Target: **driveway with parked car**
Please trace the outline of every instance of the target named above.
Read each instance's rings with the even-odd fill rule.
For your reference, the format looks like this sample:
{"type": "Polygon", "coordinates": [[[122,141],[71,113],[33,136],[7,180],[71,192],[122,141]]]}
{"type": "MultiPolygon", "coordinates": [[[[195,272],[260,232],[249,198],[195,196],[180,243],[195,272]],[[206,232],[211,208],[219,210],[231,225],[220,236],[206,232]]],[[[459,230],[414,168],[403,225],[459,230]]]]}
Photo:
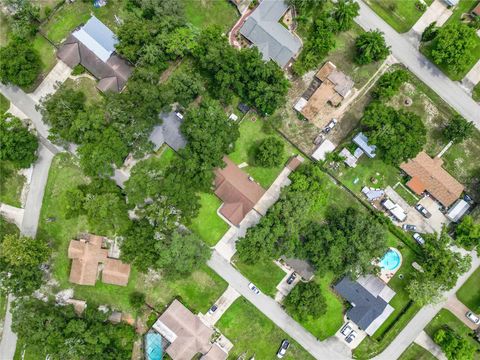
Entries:
{"type": "Polygon", "coordinates": [[[459,301],[455,295],[452,295],[446,302],[444,307],[451,312],[468,327],[473,330],[477,329],[480,325],[474,321],[478,321],[478,315],[473,313],[471,310],[460,301],[459,301]]]}
{"type": "Polygon", "coordinates": [[[336,339],[337,338],[351,349],[356,348],[363,340],[367,335],[363,330],[359,329],[357,325],[345,317],[345,322],[340,328],[335,335],[336,339]]]}

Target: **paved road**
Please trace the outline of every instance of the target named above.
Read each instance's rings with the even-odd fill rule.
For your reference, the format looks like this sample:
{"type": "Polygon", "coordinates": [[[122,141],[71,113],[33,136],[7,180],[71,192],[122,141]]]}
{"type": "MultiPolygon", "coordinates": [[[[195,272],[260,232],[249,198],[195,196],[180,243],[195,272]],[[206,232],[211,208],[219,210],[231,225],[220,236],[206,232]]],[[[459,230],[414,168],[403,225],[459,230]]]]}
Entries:
{"type": "Polygon", "coordinates": [[[8,300],[6,313],[4,323],[4,329],[1,340],[0,345],[0,360],[9,360],[13,359],[15,353],[17,338],[16,334],[11,331],[12,315],[10,311],[11,309],[11,303],[13,299],[11,295],[9,295],[8,300]]]}
{"type": "Polygon", "coordinates": [[[207,264],[233,287],[239,293],[243,296],[284,331],[293,339],[299,343],[304,349],[317,359],[331,359],[339,360],[351,358],[350,350],[336,338],[333,337],[321,342],[317,339],[294,320],[271,298],[263,294],[256,295],[248,288],[249,280],[242,275],[227,261],[215,250],[207,264]]]}
{"type": "Polygon", "coordinates": [[[480,130],[480,105],[473,100],[461,87],[458,82],[452,81],[446,76],[433,64],[416,49],[407,39],[407,37],[399,34],[379,17],[376,13],[360,0],[357,0],[360,6],[360,14],[355,20],[360,26],[366,30],[378,29],[384,33],[386,41],[391,47],[392,54],[419,78],[431,88],[443,99],[467,119],[473,122],[480,130]]]}
{"type": "MultiPolygon", "coordinates": [[[[388,360],[397,359],[418,336],[425,327],[445,305],[446,301],[444,301],[436,305],[431,305],[423,307],[399,334],[381,354],[374,358],[377,360],[388,360]]],[[[480,259],[476,253],[472,253],[472,265],[470,269],[458,279],[456,286],[445,294],[446,299],[454,295],[458,290],[466,281],[471,275],[480,265],[480,259]]]]}

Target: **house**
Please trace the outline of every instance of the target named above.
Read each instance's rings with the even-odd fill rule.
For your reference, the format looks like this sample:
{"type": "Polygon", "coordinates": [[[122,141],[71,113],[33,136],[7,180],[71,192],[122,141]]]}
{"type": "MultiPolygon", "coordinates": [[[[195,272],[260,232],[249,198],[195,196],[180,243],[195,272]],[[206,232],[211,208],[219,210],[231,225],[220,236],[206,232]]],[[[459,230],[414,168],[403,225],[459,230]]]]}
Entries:
{"type": "Polygon", "coordinates": [[[404,210],[397,204],[393,202],[389,199],[384,199],[381,203],[383,207],[389,211],[389,213],[393,215],[397,220],[401,222],[405,221],[405,220],[407,216],[404,210]]]}
{"type": "Polygon", "coordinates": [[[450,208],[448,212],[446,213],[446,217],[450,220],[454,222],[458,222],[466,213],[470,208],[470,205],[463,199],[458,199],[450,208]]]}
{"type": "Polygon", "coordinates": [[[166,345],[163,349],[173,360],[189,360],[197,356],[197,354],[203,354],[202,359],[219,360],[224,360],[229,356],[226,352],[216,344],[212,344],[211,340],[214,330],[203,323],[199,317],[195,315],[180,302],[178,300],[174,300],[161,316],[157,320],[152,326],[152,330],[161,335],[166,345]]]}
{"type": "Polygon", "coordinates": [[[315,268],[307,261],[302,259],[292,258],[288,258],[284,256],[281,256],[280,260],[284,262],[286,266],[290,268],[302,278],[305,282],[311,281],[315,274],[315,268]]]}
{"type": "Polygon", "coordinates": [[[170,147],[176,151],[178,151],[186,146],[186,140],[183,135],[180,129],[182,123],[182,119],[173,111],[168,113],[161,113],[160,116],[162,119],[162,124],[154,127],[152,132],[149,137],[149,139],[154,145],[154,151],[156,151],[165,143],[170,147]]]}
{"type": "Polygon", "coordinates": [[[255,206],[266,191],[251,178],[248,174],[244,172],[225,155],[223,160],[227,167],[215,169],[215,194],[224,202],[219,211],[232,225],[238,226],[245,217],[255,206]]]}
{"type": "Polygon", "coordinates": [[[265,61],[274,60],[281,68],[285,68],[297,55],[302,45],[300,38],[281,25],[279,21],[284,15],[288,9],[288,5],[282,0],[263,0],[246,20],[240,29],[240,34],[257,47],[262,54],[265,61]]]}
{"type": "Polygon", "coordinates": [[[369,145],[368,142],[368,137],[366,136],[361,132],[355,136],[352,140],[369,158],[373,158],[377,155],[375,154],[376,146],[374,145],[369,145]]]}
{"type": "Polygon", "coordinates": [[[126,264],[119,260],[108,257],[108,249],[102,248],[103,242],[103,237],[89,234],[88,239],[71,240],[68,249],[68,257],[72,260],[72,264],[69,278],[69,282],[81,285],[95,285],[99,272],[102,271],[102,280],[104,283],[123,286],[127,286],[130,272],[130,265],[126,264]],[[101,263],[104,268],[99,268],[101,263]]]}
{"type": "Polygon", "coordinates": [[[315,75],[314,84],[319,84],[313,92],[308,90],[304,94],[293,107],[310,121],[314,121],[318,114],[327,114],[331,108],[339,106],[344,99],[349,96],[353,88],[354,84],[353,80],[342,72],[338,70],[332,62],[328,61],[323,65],[315,75]]]}
{"type": "Polygon", "coordinates": [[[378,277],[371,275],[361,277],[355,282],[348,277],[344,277],[334,286],[334,290],[341,296],[351,304],[351,308],[347,310],[346,314],[347,318],[354,322],[360,329],[365,331],[370,336],[374,334],[377,329],[381,326],[394,310],[389,302],[396,293],[381,280],[378,277]]]}
{"type": "Polygon", "coordinates": [[[124,87],[133,70],[127,61],[119,56],[115,52],[115,47],[118,41],[112,31],[94,16],[92,16],[85,25],[75,30],[60,47],[57,52],[57,57],[72,68],[80,64],[94,76],[99,80],[97,87],[100,91],[105,92],[107,91],[120,92],[124,87]]]}
{"type": "Polygon", "coordinates": [[[464,190],[464,186],[460,183],[445,170],[442,168],[443,160],[437,157],[432,159],[429,155],[422,151],[413,159],[401,164],[400,168],[412,178],[406,184],[412,191],[418,195],[422,195],[426,191],[438,201],[446,208],[450,207],[460,196],[464,190]]]}

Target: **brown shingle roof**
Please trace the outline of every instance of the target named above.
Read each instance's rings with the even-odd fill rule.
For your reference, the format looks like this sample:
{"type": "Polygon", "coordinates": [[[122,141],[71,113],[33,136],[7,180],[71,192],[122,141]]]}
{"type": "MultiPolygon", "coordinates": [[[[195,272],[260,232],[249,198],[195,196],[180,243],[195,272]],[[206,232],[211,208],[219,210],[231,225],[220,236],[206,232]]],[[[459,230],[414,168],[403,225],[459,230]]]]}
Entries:
{"type": "Polygon", "coordinates": [[[115,259],[107,258],[104,262],[104,267],[102,273],[102,280],[104,283],[123,286],[127,286],[130,272],[130,265],[126,264],[119,260],[115,259]]]}
{"type": "Polygon", "coordinates": [[[239,225],[248,212],[253,208],[263,195],[265,191],[262,187],[252,180],[249,179],[249,175],[244,172],[233,163],[226,155],[223,159],[226,165],[225,168],[215,170],[215,193],[224,203],[219,212],[234,225],[239,225]]]}
{"type": "Polygon", "coordinates": [[[294,171],[304,162],[304,158],[302,156],[298,155],[294,156],[289,160],[289,161],[286,166],[288,168],[292,171],[294,171]]]}
{"type": "Polygon", "coordinates": [[[405,163],[401,164],[400,168],[413,178],[407,185],[412,185],[411,189],[419,194],[420,189],[423,187],[444,206],[448,207],[458,199],[464,190],[464,186],[460,183],[445,170],[442,167],[443,162],[441,158],[432,158],[422,151],[414,158],[405,163]]]}

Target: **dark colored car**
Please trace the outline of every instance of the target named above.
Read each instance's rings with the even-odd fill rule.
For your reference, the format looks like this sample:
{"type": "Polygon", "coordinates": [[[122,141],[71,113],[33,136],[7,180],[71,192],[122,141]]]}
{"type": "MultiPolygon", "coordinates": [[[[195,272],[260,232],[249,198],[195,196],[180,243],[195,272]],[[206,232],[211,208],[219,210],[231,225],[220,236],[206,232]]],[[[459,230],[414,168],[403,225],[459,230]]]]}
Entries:
{"type": "Polygon", "coordinates": [[[297,276],[295,272],[293,272],[288,278],[286,282],[287,282],[287,284],[291,285],[295,280],[297,276]]]}
{"type": "Polygon", "coordinates": [[[414,225],[409,224],[405,224],[402,226],[403,230],[408,231],[416,231],[416,226],[414,225]]]}
{"type": "Polygon", "coordinates": [[[347,343],[351,343],[355,338],[356,337],[356,333],[357,332],[353,331],[345,338],[345,340],[347,343]]]}
{"type": "Polygon", "coordinates": [[[277,358],[283,358],[285,355],[288,348],[289,348],[290,344],[288,340],[284,339],[282,342],[280,347],[278,351],[277,352],[277,358]]]}
{"type": "Polygon", "coordinates": [[[425,218],[430,218],[432,216],[430,212],[423,206],[421,204],[417,204],[415,207],[415,209],[421,213],[425,218]]]}

